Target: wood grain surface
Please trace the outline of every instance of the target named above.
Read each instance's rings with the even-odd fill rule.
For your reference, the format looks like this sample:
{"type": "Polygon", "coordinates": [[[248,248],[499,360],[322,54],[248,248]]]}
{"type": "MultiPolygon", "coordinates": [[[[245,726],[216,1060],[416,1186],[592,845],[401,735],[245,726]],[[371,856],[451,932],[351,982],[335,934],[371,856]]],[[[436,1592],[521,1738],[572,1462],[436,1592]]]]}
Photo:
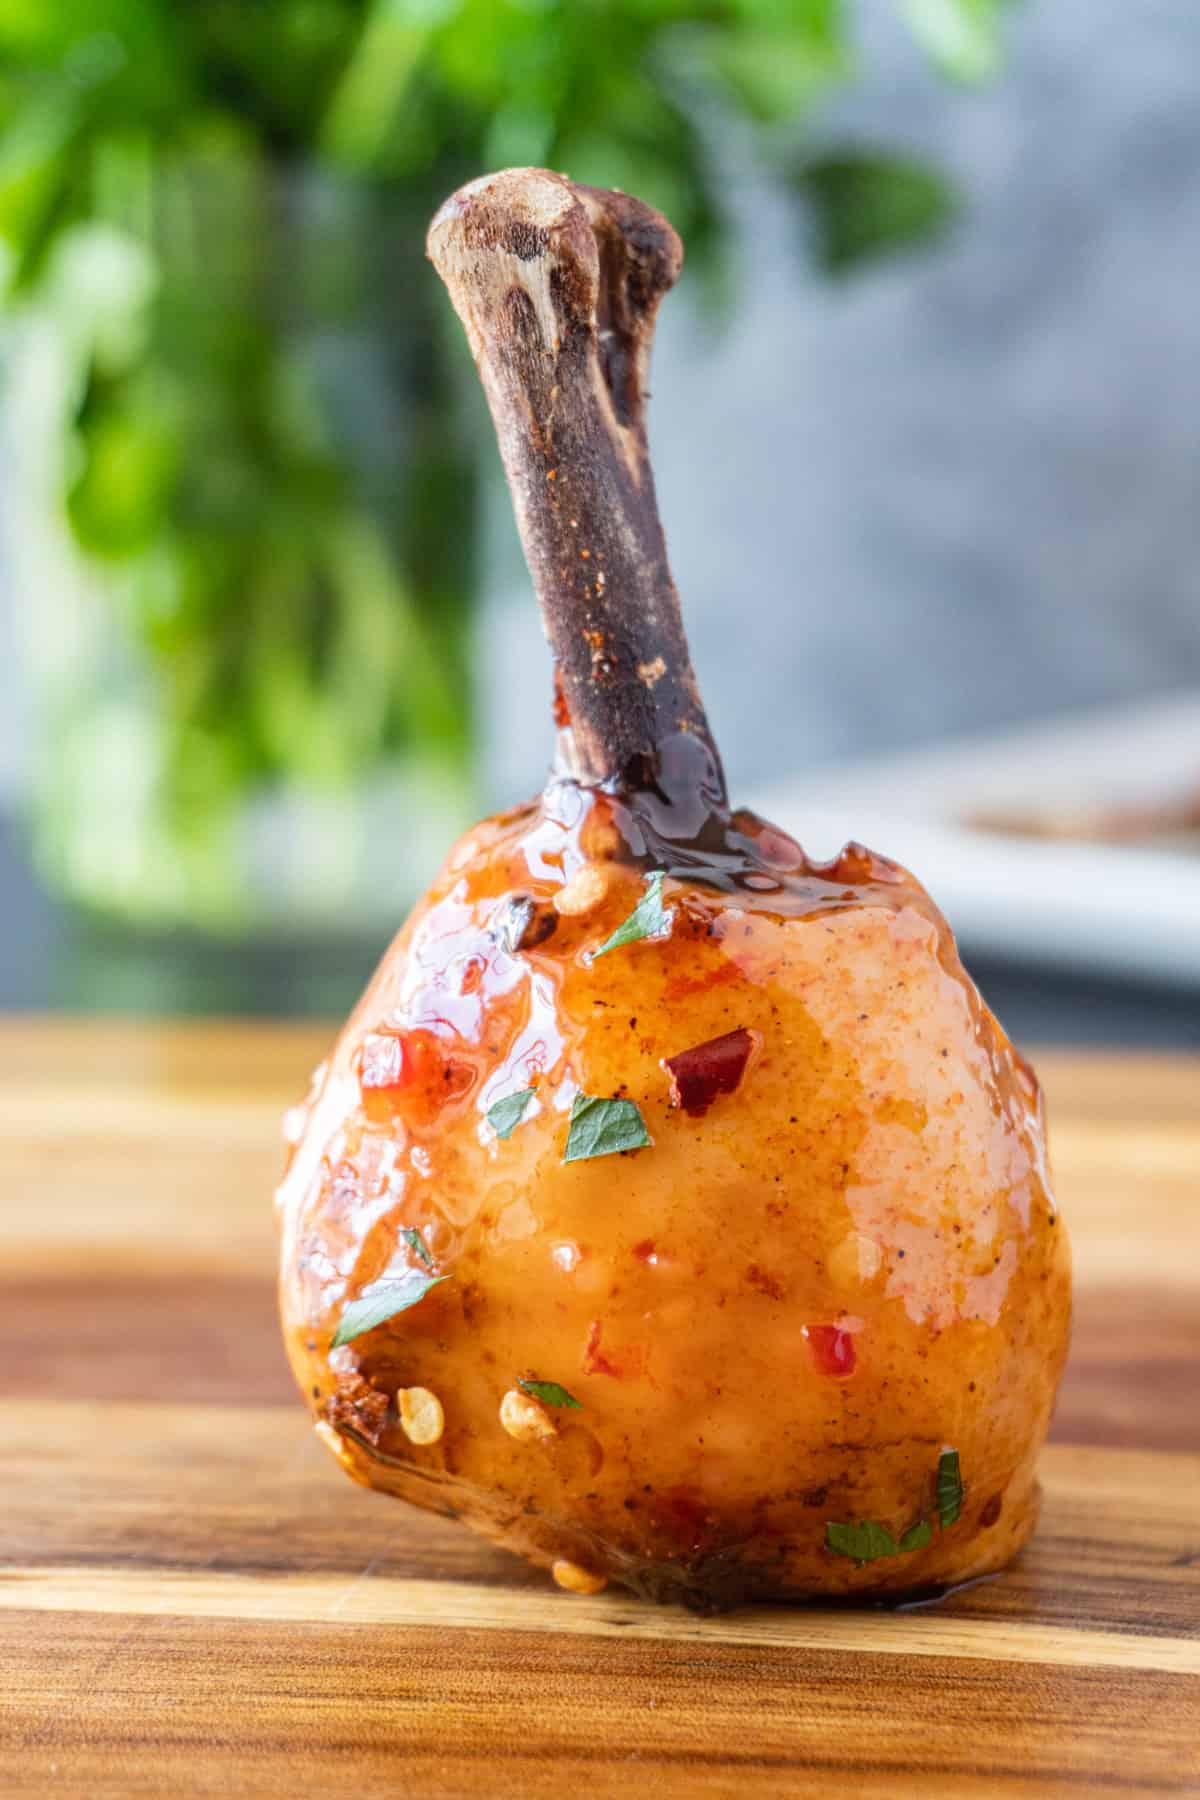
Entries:
{"type": "Polygon", "coordinates": [[[645,1780],[659,1796],[1048,1796],[1094,1786],[1111,1794],[1200,1794],[1200,1062],[1152,1057],[1042,1054],[1060,1198],[1073,1234],[1078,1282],[1075,1345],[1044,1470],[1046,1503],[1039,1535],[1011,1572],[917,1613],[759,1608],[710,1621],[612,1596],[573,1597],[453,1526],[351,1486],[313,1438],[283,1362],[274,1316],[271,1192],[278,1168],[278,1117],[324,1049],[324,1028],[0,1023],[0,1416],[5,1476],[0,1528],[0,1792],[5,1796],[293,1795],[321,1788],[355,1797],[616,1795],[645,1780]]]}

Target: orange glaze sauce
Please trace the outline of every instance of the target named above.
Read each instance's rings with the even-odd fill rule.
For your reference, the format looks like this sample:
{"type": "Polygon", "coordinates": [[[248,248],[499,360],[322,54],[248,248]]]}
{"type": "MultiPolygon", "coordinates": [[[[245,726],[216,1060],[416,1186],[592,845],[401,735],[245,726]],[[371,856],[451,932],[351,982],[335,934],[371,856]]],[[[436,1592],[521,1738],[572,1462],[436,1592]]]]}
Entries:
{"type": "Polygon", "coordinates": [[[673,817],[669,799],[638,806],[561,781],[538,803],[481,825],[463,840],[387,955],[291,1130],[293,1156],[278,1199],[284,1239],[282,1300],[291,1361],[317,1415],[349,1429],[342,1457],[357,1476],[427,1505],[450,1501],[483,1529],[544,1561],[561,1554],[635,1578],[640,1568],[733,1559],[753,1592],[958,1579],[1003,1558],[1033,1518],[1032,1456],[1047,1421],[1065,1337],[1067,1254],[1046,1185],[1037,1090],[965,977],[940,914],[907,873],[853,845],[829,864],[811,864],[788,838],[750,815],[673,817]],[[822,1540],[826,1519],[877,1518],[901,1532],[927,1501],[940,1447],[958,1446],[968,1484],[963,1547],[985,1506],[1006,1495],[983,1552],[950,1557],[939,1539],[896,1571],[832,1562],[822,1540]],[[337,1351],[329,1347],[344,1305],[375,1282],[423,1265],[402,1230],[418,1230],[443,1284],[406,1312],[337,1351]],[[634,1100],[653,1141],[645,1150],[563,1165],[571,1100],[579,1093],[634,1100]],[[696,1118],[673,1103],[667,1059],[735,1031],[755,1038],[743,1080],[696,1118]],[[543,1443],[514,1442],[497,1420],[501,1398],[521,1378],[562,1383],[578,1401],[543,1443]],[[646,870],[663,867],[670,932],[591,958],[642,897],[646,870]],[[403,1437],[392,1402],[400,1387],[429,1387],[446,1410],[442,1440],[419,1450],[403,1437]],[[485,1118],[494,1102],[530,1087],[534,1098],[507,1140],[485,1118]]]}

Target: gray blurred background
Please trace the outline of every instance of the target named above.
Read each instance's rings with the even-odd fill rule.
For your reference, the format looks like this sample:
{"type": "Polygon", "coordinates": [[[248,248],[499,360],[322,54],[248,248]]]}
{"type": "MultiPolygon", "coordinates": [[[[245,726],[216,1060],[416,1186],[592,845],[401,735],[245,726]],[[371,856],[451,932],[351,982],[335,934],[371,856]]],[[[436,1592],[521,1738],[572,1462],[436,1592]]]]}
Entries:
{"type": "MultiPolygon", "coordinates": [[[[961,213],[938,243],[834,281],[814,269],[795,210],[761,174],[736,123],[716,128],[736,226],[737,301],[717,323],[698,290],[681,290],[661,316],[650,426],[662,507],[699,673],[736,794],[786,774],[1131,699],[1200,689],[1200,11],[1191,0],[1034,0],[1011,15],[1007,69],[983,87],[954,85],[934,73],[889,5],[861,7],[865,78],[820,111],[810,141],[883,143],[934,160],[961,190],[961,213]]],[[[374,926],[353,942],[190,946],[186,980],[168,938],[150,943],[74,923],[32,876],[17,818],[31,755],[18,615],[40,598],[15,591],[10,573],[0,600],[0,905],[0,1005],[212,1006],[224,1010],[340,1009],[382,942],[374,926]]],[[[482,701],[482,803],[506,804],[539,784],[548,750],[548,667],[503,491],[493,473],[483,491],[483,601],[474,632],[482,701]]],[[[1027,1036],[1198,1043],[1195,997],[988,963],[978,971],[1017,1032],[1027,1036]]]]}
{"type": "MultiPolygon", "coordinates": [[[[866,9],[872,52],[865,87],[832,108],[825,128],[927,153],[956,177],[967,205],[942,245],[832,285],[795,255],[796,223],[784,202],[730,161],[742,231],[745,301],[722,337],[676,301],[664,308],[658,342],[651,427],[659,492],[699,673],[735,789],[770,774],[1127,699],[1200,687],[1200,11],[1188,0],[1042,0],[1013,17],[1009,72],[991,88],[961,91],[937,80],[889,11],[866,9]]],[[[490,689],[495,793],[522,791],[537,781],[546,746],[524,697],[537,662],[538,624],[516,582],[494,602],[488,646],[504,673],[490,689]]]]}

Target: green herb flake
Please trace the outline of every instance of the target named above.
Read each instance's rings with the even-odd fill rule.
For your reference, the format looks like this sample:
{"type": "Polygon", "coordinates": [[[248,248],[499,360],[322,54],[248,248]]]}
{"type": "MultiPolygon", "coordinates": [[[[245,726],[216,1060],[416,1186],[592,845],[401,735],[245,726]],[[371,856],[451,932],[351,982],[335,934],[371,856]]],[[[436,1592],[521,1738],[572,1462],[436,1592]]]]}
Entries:
{"type": "Polygon", "coordinates": [[[409,1247],[425,1265],[429,1270],[434,1267],[432,1257],[419,1230],[414,1228],[403,1228],[402,1236],[409,1247]]]}
{"type": "Polygon", "coordinates": [[[873,1521],[864,1521],[857,1523],[826,1522],[826,1545],[832,1552],[851,1558],[860,1564],[898,1554],[900,1547],[888,1529],[873,1521]]]}
{"type": "Polygon", "coordinates": [[[595,1158],[650,1146],[651,1140],[638,1106],[632,1101],[577,1094],[572,1104],[567,1141],[562,1159],[564,1163],[595,1158]]]}
{"type": "Polygon", "coordinates": [[[633,911],[602,945],[592,953],[592,961],[609,952],[624,945],[648,938],[661,937],[669,933],[674,914],[663,906],[662,890],[665,876],[663,871],[654,871],[647,879],[646,891],[633,911]]]}
{"type": "Polygon", "coordinates": [[[550,1406],[564,1408],[581,1409],[581,1403],[569,1393],[566,1389],[556,1382],[527,1379],[519,1379],[517,1384],[522,1391],[550,1406]]]}
{"type": "Polygon", "coordinates": [[[888,1529],[873,1520],[851,1523],[826,1522],[826,1546],[833,1552],[850,1558],[860,1565],[877,1559],[915,1552],[928,1546],[932,1539],[931,1521],[923,1518],[907,1530],[898,1541],[888,1529]]]}
{"type": "Polygon", "coordinates": [[[927,1547],[932,1539],[932,1525],[930,1519],[922,1519],[914,1525],[900,1538],[898,1548],[901,1553],[908,1553],[927,1547]]]}
{"type": "Polygon", "coordinates": [[[450,1277],[423,1275],[411,1270],[401,1276],[375,1282],[357,1299],[344,1308],[332,1346],[338,1348],[400,1313],[418,1304],[431,1290],[450,1277]]]}
{"type": "Polygon", "coordinates": [[[942,1452],[939,1458],[936,1481],[936,1502],[941,1528],[945,1530],[952,1526],[960,1516],[964,1495],[964,1490],[961,1478],[959,1453],[953,1448],[942,1452]]]}
{"type": "Polygon", "coordinates": [[[486,1113],[487,1120],[500,1140],[507,1140],[523,1118],[534,1095],[534,1089],[530,1087],[495,1102],[486,1113]]]}

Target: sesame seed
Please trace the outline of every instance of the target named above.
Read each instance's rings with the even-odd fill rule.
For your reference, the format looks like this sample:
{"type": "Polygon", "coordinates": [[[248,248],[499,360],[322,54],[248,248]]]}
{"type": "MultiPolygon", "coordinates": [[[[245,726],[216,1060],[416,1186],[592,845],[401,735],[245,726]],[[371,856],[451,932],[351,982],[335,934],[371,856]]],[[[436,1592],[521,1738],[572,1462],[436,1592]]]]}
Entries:
{"type": "Polygon", "coordinates": [[[602,1591],[608,1584],[608,1577],[585,1568],[569,1560],[559,1559],[552,1565],[552,1575],[555,1582],[566,1591],[584,1595],[593,1595],[602,1591]]]}
{"type": "Polygon", "coordinates": [[[529,1443],[543,1441],[557,1435],[557,1427],[547,1410],[537,1399],[514,1387],[503,1395],[499,1411],[500,1421],[505,1431],[518,1442],[529,1443]]]}
{"type": "Polygon", "coordinates": [[[583,916],[601,904],[607,895],[613,878],[610,867],[592,863],[584,866],[554,897],[554,907],[561,916],[583,916]]]}
{"type": "Polygon", "coordinates": [[[431,1445],[441,1439],[444,1429],[444,1412],[441,1402],[434,1393],[422,1387],[399,1389],[397,1396],[401,1427],[409,1441],[419,1446],[431,1445]]]}

